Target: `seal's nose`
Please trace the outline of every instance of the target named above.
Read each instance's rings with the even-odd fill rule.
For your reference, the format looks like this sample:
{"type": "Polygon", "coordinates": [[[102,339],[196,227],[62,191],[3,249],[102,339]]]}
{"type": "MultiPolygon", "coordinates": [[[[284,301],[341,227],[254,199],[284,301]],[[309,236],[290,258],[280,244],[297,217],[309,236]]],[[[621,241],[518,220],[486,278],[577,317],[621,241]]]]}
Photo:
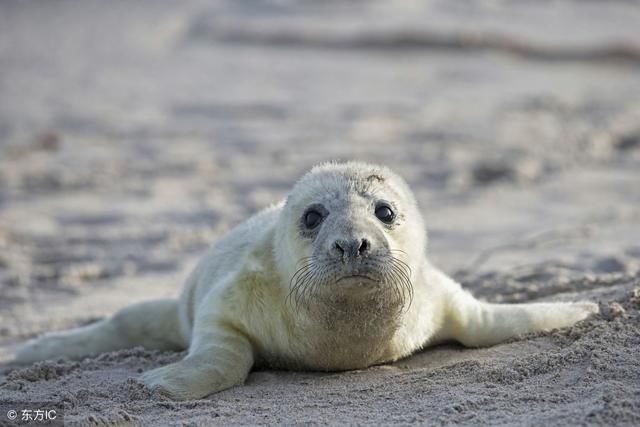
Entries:
{"type": "Polygon", "coordinates": [[[354,259],[358,257],[362,257],[368,254],[371,246],[369,241],[365,238],[359,239],[337,239],[332,245],[330,253],[333,257],[344,260],[350,259],[354,259]]]}

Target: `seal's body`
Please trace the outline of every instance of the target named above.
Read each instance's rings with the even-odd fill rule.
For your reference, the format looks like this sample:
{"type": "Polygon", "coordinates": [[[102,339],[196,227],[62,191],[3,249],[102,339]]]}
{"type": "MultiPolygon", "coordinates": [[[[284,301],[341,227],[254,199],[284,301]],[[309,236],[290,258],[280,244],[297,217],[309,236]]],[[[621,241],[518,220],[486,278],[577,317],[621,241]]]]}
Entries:
{"type": "Polygon", "coordinates": [[[491,304],[478,301],[426,260],[426,232],[414,196],[401,178],[385,167],[353,162],[318,166],[298,181],[284,203],[266,209],[237,227],[210,248],[191,275],[179,299],[152,301],[127,307],[109,319],[74,330],[46,335],[21,347],[15,360],[25,363],[60,356],[75,358],[138,345],[154,349],[188,349],[188,355],[181,361],[142,374],[141,382],[175,399],[199,398],[243,382],[254,365],[292,369],[349,370],[397,360],[425,346],[453,339],[467,346],[488,346],[525,333],[569,326],[597,311],[597,305],[587,302],[569,303],[491,304]]]}

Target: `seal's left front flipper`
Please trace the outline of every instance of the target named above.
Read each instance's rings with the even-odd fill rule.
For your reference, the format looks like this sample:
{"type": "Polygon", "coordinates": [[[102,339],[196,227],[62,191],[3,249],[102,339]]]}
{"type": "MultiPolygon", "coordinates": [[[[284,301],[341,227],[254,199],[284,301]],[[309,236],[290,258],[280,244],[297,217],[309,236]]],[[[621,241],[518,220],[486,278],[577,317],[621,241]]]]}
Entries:
{"type": "Polygon", "coordinates": [[[477,300],[467,292],[460,290],[450,299],[444,324],[448,337],[470,347],[489,346],[503,341],[510,338],[533,332],[544,331],[571,326],[580,321],[599,312],[598,304],[590,302],[560,303],[495,304],[482,302],[477,300]]]}

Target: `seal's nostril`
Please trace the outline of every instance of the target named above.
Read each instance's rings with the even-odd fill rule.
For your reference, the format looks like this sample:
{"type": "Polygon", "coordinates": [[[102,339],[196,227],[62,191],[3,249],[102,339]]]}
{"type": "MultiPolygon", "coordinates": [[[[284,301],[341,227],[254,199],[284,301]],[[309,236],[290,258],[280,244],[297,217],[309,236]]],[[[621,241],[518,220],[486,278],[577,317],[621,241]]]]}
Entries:
{"type": "Polygon", "coordinates": [[[345,240],[339,239],[332,243],[330,252],[333,257],[341,258],[344,261],[364,256],[369,253],[371,245],[367,239],[355,239],[345,240]]]}
{"type": "Polygon", "coordinates": [[[358,250],[359,255],[361,255],[361,256],[365,254],[369,251],[369,247],[370,245],[367,239],[362,239],[360,246],[358,250]]]}

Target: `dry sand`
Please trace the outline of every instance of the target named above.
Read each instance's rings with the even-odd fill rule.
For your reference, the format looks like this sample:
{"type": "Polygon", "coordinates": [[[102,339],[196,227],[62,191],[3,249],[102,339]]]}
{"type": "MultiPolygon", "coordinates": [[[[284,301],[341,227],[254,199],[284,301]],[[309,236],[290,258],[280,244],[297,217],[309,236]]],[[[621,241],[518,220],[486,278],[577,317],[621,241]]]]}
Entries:
{"type": "Polygon", "coordinates": [[[62,403],[68,425],[339,424],[375,424],[640,425],[640,82],[640,8],[632,2],[298,2],[228,2],[210,2],[0,2],[0,401],[62,403]],[[600,302],[604,314],[572,328],[526,337],[486,349],[466,349],[453,345],[428,349],[396,364],[347,373],[253,372],[246,384],[199,401],[175,403],[152,395],[134,381],[140,372],[181,358],[181,354],[129,349],[78,362],[50,361],[19,369],[9,363],[16,344],[38,333],[72,327],[104,317],[133,302],[177,294],[188,271],[205,247],[235,224],[284,195],[295,180],[313,164],[330,159],[356,159],[385,163],[402,173],[414,188],[429,226],[431,259],[480,297],[493,301],[592,300],[600,302]]]}

